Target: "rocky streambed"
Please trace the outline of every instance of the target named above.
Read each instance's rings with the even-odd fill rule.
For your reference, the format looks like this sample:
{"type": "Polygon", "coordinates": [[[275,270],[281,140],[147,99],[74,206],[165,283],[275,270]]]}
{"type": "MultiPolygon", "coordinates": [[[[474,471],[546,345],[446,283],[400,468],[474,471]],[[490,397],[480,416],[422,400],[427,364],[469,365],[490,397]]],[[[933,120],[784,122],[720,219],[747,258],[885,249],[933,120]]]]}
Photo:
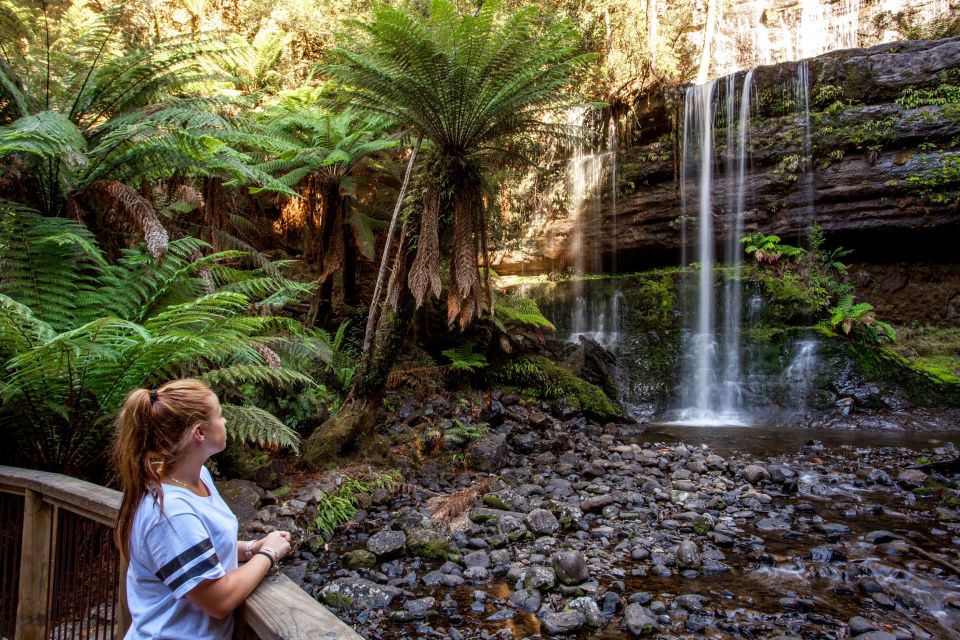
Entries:
{"type": "Polygon", "coordinates": [[[493,429],[464,453],[471,468],[485,472],[452,474],[430,461],[405,471],[402,485],[363,496],[356,519],[325,537],[310,529],[318,501],[335,489],[335,474],[296,488],[282,500],[235,483],[224,492],[247,504],[244,529],[251,533],[278,526],[296,530],[303,543],[284,571],[368,638],[680,637],[807,638],[960,638],[960,450],[960,432],[902,436],[863,433],[819,441],[795,429],[779,442],[775,432],[758,428],[725,440],[722,430],[653,430],[639,435],[637,425],[595,424],[566,407],[521,405],[516,397],[496,395],[487,409],[493,429]],[[255,513],[248,504],[255,499],[263,505],[255,513]]]}

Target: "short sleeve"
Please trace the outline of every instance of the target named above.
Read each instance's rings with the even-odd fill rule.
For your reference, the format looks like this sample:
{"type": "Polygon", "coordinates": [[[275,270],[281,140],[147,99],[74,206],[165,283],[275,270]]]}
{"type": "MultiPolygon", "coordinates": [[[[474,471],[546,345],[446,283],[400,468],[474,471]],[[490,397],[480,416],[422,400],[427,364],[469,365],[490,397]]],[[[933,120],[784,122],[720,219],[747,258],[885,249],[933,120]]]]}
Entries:
{"type": "Polygon", "coordinates": [[[210,535],[200,518],[191,512],[159,516],[159,521],[148,532],[145,539],[146,554],[152,560],[150,568],[155,571],[155,575],[171,590],[176,598],[181,598],[201,582],[205,580],[221,578],[226,573],[219,560],[210,535]]]}

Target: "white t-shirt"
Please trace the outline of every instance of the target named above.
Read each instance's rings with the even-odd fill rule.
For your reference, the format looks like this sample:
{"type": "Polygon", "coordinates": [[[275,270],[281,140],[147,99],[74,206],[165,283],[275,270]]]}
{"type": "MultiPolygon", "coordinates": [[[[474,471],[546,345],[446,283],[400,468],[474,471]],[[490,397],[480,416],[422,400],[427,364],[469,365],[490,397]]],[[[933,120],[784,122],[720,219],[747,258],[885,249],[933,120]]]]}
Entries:
{"type": "Polygon", "coordinates": [[[229,640],[232,636],[234,623],[232,615],[219,620],[208,615],[184,596],[203,580],[218,578],[237,568],[237,544],[238,520],[219,494],[206,467],[201,469],[201,479],[211,495],[202,498],[184,487],[163,484],[163,514],[154,495],[149,494],[144,497],[135,514],[130,543],[130,561],[126,578],[127,596],[132,622],[124,640],[157,640],[166,639],[229,640]]]}

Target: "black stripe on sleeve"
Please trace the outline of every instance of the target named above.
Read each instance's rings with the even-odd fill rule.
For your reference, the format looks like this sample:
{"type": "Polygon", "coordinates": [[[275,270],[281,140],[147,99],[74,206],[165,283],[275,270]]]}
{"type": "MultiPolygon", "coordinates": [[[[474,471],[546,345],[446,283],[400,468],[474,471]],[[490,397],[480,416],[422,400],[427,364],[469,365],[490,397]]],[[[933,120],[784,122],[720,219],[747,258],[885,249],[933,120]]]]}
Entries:
{"type": "Polygon", "coordinates": [[[162,581],[166,582],[167,579],[183,567],[202,555],[213,547],[211,540],[207,538],[186,550],[175,557],[158,570],[155,575],[162,581]]]}
{"type": "Polygon", "coordinates": [[[208,557],[202,560],[181,575],[168,585],[172,591],[176,591],[181,585],[190,580],[197,577],[218,566],[219,562],[216,553],[211,553],[208,557]]]}

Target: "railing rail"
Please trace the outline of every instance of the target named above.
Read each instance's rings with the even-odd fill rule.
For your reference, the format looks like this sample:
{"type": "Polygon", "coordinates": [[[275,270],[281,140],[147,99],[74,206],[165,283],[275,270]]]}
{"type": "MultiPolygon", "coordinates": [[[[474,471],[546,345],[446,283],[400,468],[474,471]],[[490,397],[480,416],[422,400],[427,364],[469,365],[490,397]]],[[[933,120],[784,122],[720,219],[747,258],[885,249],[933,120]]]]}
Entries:
{"type": "MultiPolygon", "coordinates": [[[[0,567],[0,582],[14,580],[18,583],[16,598],[15,640],[45,640],[52,637],[121,638],[130,625],[125,596],[125,565],[104,560],[103,555],[116,552],[109,544],[98,553],[83,544],[86,561],[95,560],[99,568],[116,574],[105,578],[113,583],[110,589],[103,589],[102,581],[85,576],[79,585],[76,579],[82,565],[69,549],[57,549],[67,543],[63,536],[92,537],[74,515],[101,525],[100,536],[113,527],[121,501],[120,492],[64,475],[4,466],[0,466],[0,493],[22,497],[22,539],[0,533],[0,564],[6,564],[19,543],[19,561],[16,566],[0,567]],[[111,602],[102,604],[112,608],[106,617],[113,622],[109,629],[90,621],[70,620],[55,629],[52,614],[74,615],[73,603],[57,601],[63,597],[81,597],[94,599],[111,598],[111,602]],[[71,558],[70,570],[56,566],[60,556],[71,558]]],[[[282,574],[266,578],[240,609],[238,635],[268,640],[326,639],[363,640],[361,636],[282,574]]],[[[9,601],[13,594],[0,607],[0,617],[12,608],[9,601]]],[[[0,632],[11,625],[9,620],[0,619],[0,632]]],[[[8,500],[3,508],[7,510],[14,508],[8,500]]]]}

